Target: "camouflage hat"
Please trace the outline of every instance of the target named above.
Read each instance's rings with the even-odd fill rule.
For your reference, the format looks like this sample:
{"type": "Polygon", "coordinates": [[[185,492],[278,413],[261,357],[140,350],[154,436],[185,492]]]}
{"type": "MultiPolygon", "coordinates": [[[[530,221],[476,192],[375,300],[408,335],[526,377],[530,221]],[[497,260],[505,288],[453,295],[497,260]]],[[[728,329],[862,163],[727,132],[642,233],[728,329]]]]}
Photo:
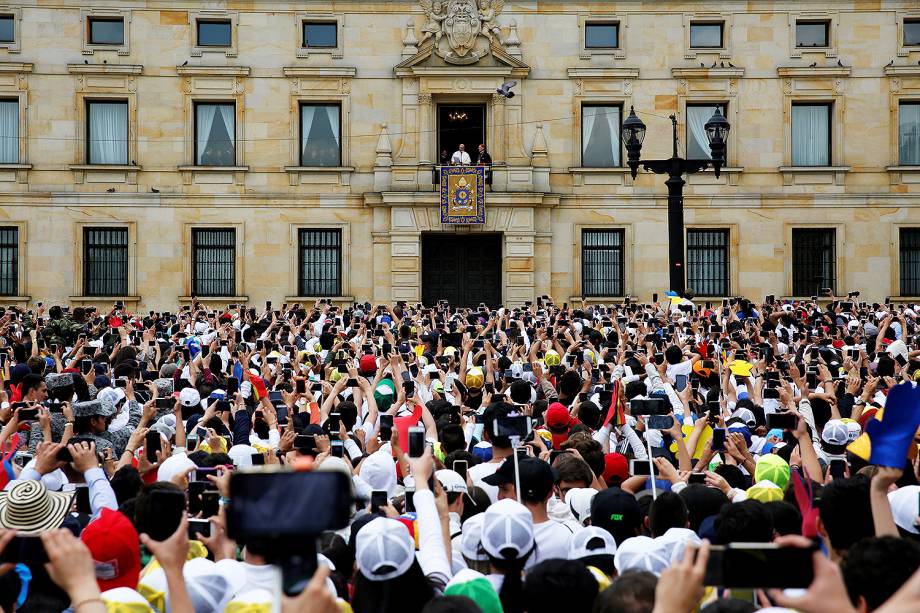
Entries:
{"type": "Polygon", "coordinates": [[[74,403],[73,410],[74,417],[90,417],[97,416],[108,417],[114,415],[116,412],[115,406],[110,402],[103,401],[98,399],[89,401],[74,403]]]}
{"type": "Polygon", "coordinates": [[[174,392],[174,383],[172,378],[157,378],[154,382],[157,392],[157,396],[160,398],[165,398],[171,396],[174,392]]]}
{"type": "Polygon", "coordinates": [[[54,373],[46,375],[44,380],[48,389],[51,390],[59,388],[63,388],[69,386],[73,386],[74,382],[72,373],[64,373],[60,374],[54,373]]]}

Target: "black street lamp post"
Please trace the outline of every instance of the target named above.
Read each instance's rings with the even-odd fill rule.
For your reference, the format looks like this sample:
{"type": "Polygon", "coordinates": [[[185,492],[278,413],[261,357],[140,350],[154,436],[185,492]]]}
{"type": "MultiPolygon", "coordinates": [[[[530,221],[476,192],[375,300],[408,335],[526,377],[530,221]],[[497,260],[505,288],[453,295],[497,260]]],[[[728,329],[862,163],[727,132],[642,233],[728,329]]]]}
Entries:
{"type": "Polygon", "coordinates": [[[671,158],[660,160],[640,160],[640,153],[646,130],[644,123],[637,117],[632,106],[629,115],[622,125],[622,137],[627,153],[627,163],[635,180],[640,166],[657,174],[667,174],[669,255],[670,289],[683,296],[685,292],[684,240],[683,189],[685,182],[682,175],[695,173],[712,165],[716,177],[720,177],[720,170],[724,163],[727,137],[731,126],[717,107],[714,114],[704,126],[712,155],[712,159],[685,159],[678,156],[677,121],[675,114],[670,115],[673,128],[673,152],[671,158]]]}

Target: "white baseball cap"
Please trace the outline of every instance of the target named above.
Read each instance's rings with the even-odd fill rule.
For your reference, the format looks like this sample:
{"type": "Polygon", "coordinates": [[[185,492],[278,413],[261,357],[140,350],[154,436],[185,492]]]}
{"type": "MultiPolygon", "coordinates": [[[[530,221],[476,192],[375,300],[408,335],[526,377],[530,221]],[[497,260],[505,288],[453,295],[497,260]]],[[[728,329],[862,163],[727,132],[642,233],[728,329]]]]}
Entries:
{"type": "Polygon", "coordinates": [[[607,530],[594,526],[588,526],[576,532],[573,536],[569,546],[568,557],[569,560],[577,560],[592,556],[604,555],[615,556],[617,549],[616,543],[614,538],[607,530]]]}
{"type": "Polygon", "coordinates": [[[482,551],[482,530],[485,517],[485,513],[479,513],[468,518],[462,525],[459,543],[462,555],[467,559],[475,561],[484,561],[488,560],[488,556],[482,551]]]}
{"type": "Polygon", "coordinates": [[[400,576],[407,572],[415,559],[415,549],[413,540],[404,524],[394,519],[378,517],[361,527],[356,536],[356,560],[359,570],[366,579],[373,581],[386,581],[400,576]]]}
{"type": "Polygon", "coordinates": [[[468,494],[468,487],[466,483],[459,473],[449,469],[444,469],[436,471],[435,475],[446,493],[459,493],[468,494]]]}
{"type": "Polygon", "coordinates": [[[619,545],[615,555],[614,564],[619,574],[632,569],[648,571],[658,575],[669,566],[670,561],[667,554],[667,550],[653,539],[646,536],[635,536],[627,539],[619,545]]]}
{"type": "Polygon", "coordinates": [[[485,512],[482,534],[482,547],[491,557],[507,560],[519,560],[525,557],[534,548],[533,518],[529,510],[523,505],[511,499],[503,499],[489,506],[485,512]]]}

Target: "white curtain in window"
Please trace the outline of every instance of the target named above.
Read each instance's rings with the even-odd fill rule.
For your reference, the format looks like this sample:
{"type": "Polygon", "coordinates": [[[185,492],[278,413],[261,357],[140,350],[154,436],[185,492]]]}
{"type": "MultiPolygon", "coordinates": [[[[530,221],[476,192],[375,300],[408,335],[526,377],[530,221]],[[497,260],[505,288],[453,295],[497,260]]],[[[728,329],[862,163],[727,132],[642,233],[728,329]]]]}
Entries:
{"type": "Polygon", "coordinates": [[[127,104],[119,102],[113,103],[92,102],[89,106],[90,145],[89,150],[89,164],[127,164],[127,104]]]}
{"type": "Polygon", "coordinates": [[[17,101],[0,101],[0,163],[7,164],[14,164],[19,162],[19,110],[17,101]]]}
{"type": "Polygon", "coordinates": [[[588,156],[588,149],[596,118],[596,114],[600,107],[584,106],[582,109],[582,138],[583,156],[582,165],[586,167],[592,166],[587,160],[588,156]]]}
{"type": "Polygon", "coordinates": [[[197,154],[196,165],[205,165],[203,162],[205,151],[207,150],[208,140],[211,131],[214,118],[217,112],[217,107],[213,105],[197,105],[196,110],[197,116],[196,120],[197,124],[196,135],[196,148],[197,154]]]}
{"type": "Polygon", "coordinates": [[[332,132],[336,145],[340,146],[340,136],[339,113],[339,108],[335,106],[329,106],[325,107],[332,132]]]}
{"type": "Polygon", "coordinates": [[[825,105],[797,105],[792,107],[792,166],[830,166],[829,153],[829,107],[825,105]]]}
{"type": "Polygon", "coordinates": [[[301,109],[302,131],[301,166],[334,167],[341,165],[339,105],[303,105],[301,109]]]}
{"type": "Polygon", "coordinates": [[[717,107],[713,106],[687,106],[687,156],[691,159],[711,159],[711,152],[708,139],[706,135],[705,124],[714,113],[717,107]]]}
{"type": "Polygon", "coordinates": [[[900,104],[899,111],[899,164],[904,165],[920,165],[920,103],[900,104]]]}
{"type": "Polygon", "coordinates": [[[235,152],[235,106],[231,105],[219,105],[218,108],[229,138],[230,144],[235,152]]]}
{"type": "Polygon", "coordinates": [[[586,167],[615,167],[620,166],[620,146],[619,139],[620,111],[619,107],[583,107],[583,132],[582,136],[583,150],[582,165],[586,167]]]}

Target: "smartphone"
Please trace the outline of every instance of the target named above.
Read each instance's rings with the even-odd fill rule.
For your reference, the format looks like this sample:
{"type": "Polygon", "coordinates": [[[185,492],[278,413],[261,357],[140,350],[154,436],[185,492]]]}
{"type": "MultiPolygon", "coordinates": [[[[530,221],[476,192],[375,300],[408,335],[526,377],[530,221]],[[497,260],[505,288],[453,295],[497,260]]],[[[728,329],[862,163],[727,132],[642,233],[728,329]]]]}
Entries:
{"type": "Polygon", "coordinates": [[[339,440],[330,440],[331,448],[331,455],[338,457],[344,457],[344,445],[343,441],[339,440]]]}
{"type": "Polygon", "coordinates": [[[145,436],[145,452],[147,461],[154,464],[157,460],[157,451],[160,451],[161,443],[161,436],[159,432],[154,430],[149,430],[145,436]]]}
{"type": "Polygon", "coordinates": [[[263,465],[265,464],[265,456],[261,453],[251,453],[251,461],[254,466],[263,465]]]}
{"type": "Polygon", "coordinates": [[[394,416],[391,414],[381,414],[379,418],[380,422],[380,437],[381,441],[389,441],[392,436],[393,420],[394,416]]]}
{"type": "Polygon", "coordinates": [[[793,413],[774,413],[766,415],[766,424],[768,429],[795,430],[798,422],[798,416],[793,413]]]}
{"type": "Polygon", "coordinates": [[[190,518],[188,521],[188,536],[189,540],[200,540],[198,536],[203,535],[209,537],[211,536],[211,522],[206,519],[198,519],[190,518]]]}
{"type": "Polygon", "coordinates": [[[417,426],[408,429],[409,443],[409,457],[420,457],[424,454],[425,448],[425,428],[417,426]]]}
{"type": "Polygon", "coordinates": [[[388,493],[384,490],[373,490],[371,496],[371,513],[380,513],[383,508],[389,504],[388,493]]]}
{"type": "Polygon", "coordinates": [[[329,426],[328,430],[330,434],[334,436],[338,436],[339,431],[340,427],[340,413],[330,413],[327,422],[329,426]]]}
{"type": "Polygon", "coordinates": [[[305,452],[313,451],[315,448],[315,437],[312,435],[305,435],[301,434],[296,436],[294,446],[298,451],[305,452]]]}
{"type": "Polygon", "coordinates": [[[525,415],[519,415],[515,416],[497,417],[493,423],[493,430],[492,435],[502,437],[516,437],[522,440],[532,431],[532,421],[530,417],[525,415]]]}
{"type": "Polygon", "coordinates": [[[167,397],[165,398],[157,398],[155,401],[155,405],[157,409],[168,409],[174,407],[176,401],[171,397],[167,397]]]}
{"type": "Polygon", "coordinates": [[[659,398],[651,399],[634,399],[630,401],[630,411],[632,415],[666,415],[671,412],[671,408],[670,404],[667,400],[659,398]]]}
{"type": "Polygon", "coordinates": [[[634,476],[641,475],[649,476],[653,474],[658,477],[659,473],[657,466],[654,463],[648,460],[632,459],[630,461],[630,474],[634,476]]]}
{"type": "Polygon", "coordinates": [[[238,392],[239,388],[239,380],[235,377],[232,376],[227,379],[227,384],[226,397],[229,398],[238,392]]]}
{"type": "Polygon", "coordinates": [[[675,383],[674,387],[677,392],[682,392],[686,388],[688,380],[688,376],[680,374],[675,376],[675,383]]]}
{"type": "Polygon", "coordinates": [[[21,422],[28,421],[35,421],[38,417],[38,409],[20,408],[17,413],[18,420],[21,422]]]}
{"type": "Polygon", "coordinates": [[[813,580],[813,566],[812,555],[815,548],[779,547],[772,543],[731,543],[724,546],[712,545],[703,583],[704,585],[731,588],[807,588],[813,580]]]}
{"type": "Polygon", "coordinates": [[[459,474],[464,481],[465,482],[467,478],[468,466],[468,461],[464,460],[457,460],[452,463],[452,470],[459,474]]]}
{"type": "Polygon", "coordinates": [[[301,378],[295,381],[295,385],[296,393],[301,394],[306,394],[306,380],[301,378]]]}
{"type": "Polygon", "coordinates": [[[705,484],[706,473],[702,472],[691,472],[688,478],[688,484],[692,484],[696,483],[701,484],[705,484]]]}
{"type": "Polygon", "coordinates": [[[673,417],[669,415],[649,415],[646,420],[647,427],[650,429],[659,430],[667,430],[673,427],[674,421],[673,417]]]}
{"type": "Polygon", "coordinates": [[[402,385],[406,396],[410,397],[414,396],[415,392],[415,383],[412,381],[404,381],[402,385]]]}
{"type": "Polygon", "coordinates": [[[4,563],[17,564],[24,561],[30,564],[43,564],[48,562],[48,557],[41,539],[37,536],[15,536],[6,546],[0,554],[0,563],[4,563]]]}
{"type": "Polygon", "coordinates": [[[186,508],[186,498],[184,492],[171,490],[154,490],[149,493],[150,501],[149,515],[141,520],[142,525],[137,526],[138,532],[147,533],[153,540],[164,541],[174,534],[180,524],[186,508]]]}
{"type": "Polygon", "coordinates": [[[715,451],[725,451],[726,432],[726,428],[713,428],[712,437],[711,448],[715,451]]]}
{"type": "Polygon", "coordinates": [[[829,462],[829,473],[833,479],[841,479],[845,478],[846,466],[846,460],[842,459],[831,459],[829,462]]]}
{"type": "Polygon", "coordinates": [[[81,514],[91,515],[92,511],[90,503],[89,488],[86,484],[80,484],[75,486],[75,497],[76,511],[81,514]]]}
{"type": "Polygon", "coordinates": [[[219,514],[219,506],[220,496],[219,492],[206,490],[201,495],[201,513],[203,518],[215,516],[219,514]]]}

